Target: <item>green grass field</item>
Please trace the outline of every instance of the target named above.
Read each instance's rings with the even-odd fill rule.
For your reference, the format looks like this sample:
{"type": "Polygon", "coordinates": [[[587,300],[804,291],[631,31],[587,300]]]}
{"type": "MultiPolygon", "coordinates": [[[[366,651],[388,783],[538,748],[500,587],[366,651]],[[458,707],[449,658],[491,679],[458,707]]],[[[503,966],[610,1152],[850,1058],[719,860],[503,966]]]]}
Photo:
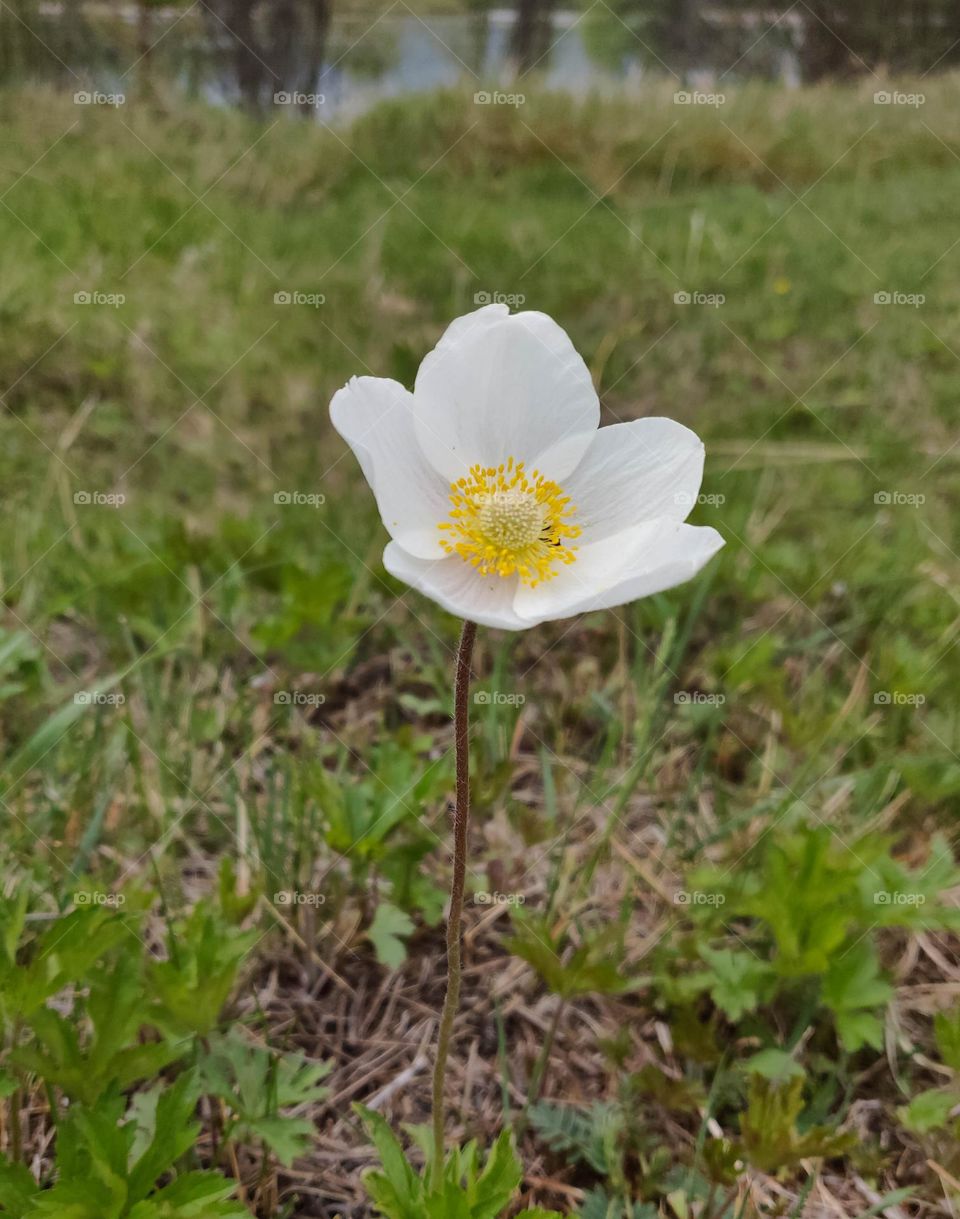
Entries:
{"type": "MultiPolygon", "coordinates": [[[[385,534],[357,465],[327,422],[330,395],[355,372],[411,380],[448,321],[496,294],[556,317],[589,362],[608,422],[665,414],[693,427],[707,442],[704,500],[691,519],[716,526],[728,543],[697,583],[641,603],[513,636],[480,630],[476,688],[515,696],[473,707],[474,810],[469,891],[513,895],[502,907],[470,904],[466,1009],[451,1100],[460,1131],[485,1136],[519,1117],[531,1090],[547,1098],[520,1122],[526,1201],[591,1216],[815,1214],[951,1215],[960,1200],[960,1165],[951,1117],[960,1041],[953,848],[960,782],[958,485],[960,81],[923,81],[924,106],[874,105],[874,83],[789,94],[746,87],[718,107],[674,105],[670,90],[631,105],[533,95],[521,106],[474,106],[471,91],[383,105],[346,132],[191,108],[81,107],[45,91],[0,94],[0,376],[6,528],[0,533],[4,893],[25,887],[36,927],[86,893],[131,894],[128,908],[163,926],[147,890],[178,917],[215,890],[219,861],[230,859],[252,944],[227,1018],[331,1065],[329,1096],[304,1110],[317,1128],[291,1170],[234,1155],[218,1161],[259,1215],[361,1215],[362,1135],[351,1110],[416,1061],[437,993],[452,770],[449,716],[457,623],[383,572],[385,534]],[[596,1102],[617,1133],[605,1156],[584,1153],[596,1102]],[[369,1007],[383,1023],[370,1030],[343,1012],[369,1007]]],[[[49,1095],[33,1062],[13,1099],[33,1098],[26,1144],[48,1164],[49,1095]]],[[[426,1120],[429,1079],[414,1072],[381,1110],[396,1120],[426,1120]]],[[[25,1033],[16,1022],[4,1035],[8,1058],[25,1033]]],[[[202,1163],[218,1162],[217,1141],[199,1144],[202,1163]]]]}

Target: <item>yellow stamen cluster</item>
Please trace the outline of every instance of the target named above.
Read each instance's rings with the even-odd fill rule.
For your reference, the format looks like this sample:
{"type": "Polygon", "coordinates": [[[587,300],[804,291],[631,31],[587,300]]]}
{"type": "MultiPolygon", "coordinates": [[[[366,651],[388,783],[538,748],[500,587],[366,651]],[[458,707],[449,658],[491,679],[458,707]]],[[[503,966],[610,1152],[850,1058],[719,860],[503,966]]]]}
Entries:
{"type": "Polygon", "coordinates": [[[574,563],[576,549],[566,542],[579,536],[580,528],[568,522],[575,509],[555,482],[545,479],[536,469],[528,476],[524,464],[511,458],[499,467],[472,466],[469,475],[450,485],[450,518],[437,526],[444,533],[440,544],[447,554],[456,554],[473,565],[484,575],[494,574],[505,578],[517,572],[523,582],[531,587],[556,575],[556,565],[574,563]]]}

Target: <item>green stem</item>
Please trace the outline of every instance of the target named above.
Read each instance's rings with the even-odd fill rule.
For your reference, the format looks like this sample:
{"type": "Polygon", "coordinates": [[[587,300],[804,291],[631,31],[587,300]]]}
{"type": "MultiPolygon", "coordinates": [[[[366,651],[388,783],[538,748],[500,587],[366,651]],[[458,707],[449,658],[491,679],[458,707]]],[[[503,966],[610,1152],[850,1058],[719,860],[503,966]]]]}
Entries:
{"type": "Polygon", "coordinates": [[[527,1098],[515,1128],[515,1135],[518,1142],[525,1131],[529,1118],[529,1109],[538,1101],[542,1088],[546,1070],[556,1037],[560,1021],[566,1002],[565,998],[559,997],[531,1076],[527,1098]]]}
{"type": "MultiPolygon", "coordinates": [[[[21,1073],[16,1069],[18,1082],[10,1097],[11,1157],[14,1163],[18,1164],[22,1161],[23,1141],[21,1118],[21,1111],[24,1099],[24,1092],[21,1073]]],[[[14,1050],[18,1047],[22,1028],[22,1021],[18,1016],[14,1022],[12,1031],[11,1044],[14,1050]]]]}
{"type": "Polygon", "coordinates": [[[455,1018],[459,1004],[461,977],[461,928],[466,869],[469,816],[469,779],[468,704],[471,661],[477,628],[475,623],[464,621],[457,656],[455,690],[455,715],[456,800],[454,818],[454,844],[450,907],[447,925],[447,986],[440,1021],[433,1081],[432,1111],[434,1152],[432,1185],[435,1191],[441,1187],[444,1157],[444,1097],[446,1069],[455,1018]]]}
{"type": "Polygon", "coordinates": [[[16,1164],[21,1163],[23,1146],[22,1140],[21,1111],[23,1100],[23,1091],[18,1085],[11,1094],[10,1103],[11,1147],[11,1160],[16,1164]]]}

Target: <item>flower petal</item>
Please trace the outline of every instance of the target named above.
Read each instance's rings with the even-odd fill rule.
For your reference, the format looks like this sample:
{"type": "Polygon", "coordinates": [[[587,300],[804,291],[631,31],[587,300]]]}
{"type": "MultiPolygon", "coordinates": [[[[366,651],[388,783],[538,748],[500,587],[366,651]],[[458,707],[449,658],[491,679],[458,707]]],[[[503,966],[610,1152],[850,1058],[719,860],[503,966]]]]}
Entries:
{"type": "Polygon", "coordinates": [[[564,492],[576,507],[575,521],[592,543],[640,523],[658,518],[682,521],[690,514],[701,486],[705,448],[695,433],[681,424],[667,418],[646,418],[600,428],[578,466],[564,484],[564,492]]]}
{"type": "Polygon", "coordinates": [[[599,422],[599,404],[589,371],[564,331],[550,318],[539,312],[509,313],[505,306],[493,305],[456,320],[420,366],[413,395],[417,437],[430,462],[450,482],[462,477],[475,463],[494,467],[511,456],[556,481],[568,476],[583,455],[599,422]]]}
{"type": "Polygon", "coordinates": [[[333,426],[352,448],[375,495],[382,520],[389,533],[411,553],[425,559],[444,558],[438,525],[448,515],[450,508],[447,486],[425,458],[414,433],[411,395],[399,382],[375,377],[355,377],[333,397],[330,408],[333,426]]]}
{"type": "Polygon", "coordinates": [[[482,576],[474,567],[457,556],[435,561],[425,561],[410,554],[396,541],[386,546],[383,557],[384,566],[389,573],[435,601],[450,613],[485,626],[510,630],[524,629],[528,624],[514,612],[513,602],[517,586],[517,577],[482,576]]]}
{"type": "Polygon", "coordinates": [[[565,567],[552,579],[532,588],[520,584],[514,602],[514,609],[527,626],[584,612],[618,606],[665,590],[692,578],[725,543],[714,528],[690,526],[676,521],[660,519],[642,524],[582,547],[575,562],[565,567]]]}

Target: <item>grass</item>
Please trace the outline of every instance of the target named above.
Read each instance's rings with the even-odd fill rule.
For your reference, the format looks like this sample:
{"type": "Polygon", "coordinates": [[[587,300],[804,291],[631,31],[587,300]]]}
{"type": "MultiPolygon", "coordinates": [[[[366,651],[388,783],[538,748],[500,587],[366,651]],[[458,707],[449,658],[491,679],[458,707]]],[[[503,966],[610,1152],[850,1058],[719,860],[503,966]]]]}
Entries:
{"type": "MultiPolygon", "coordinates": [[[[453,621],[385,575],[379,559],[385,537],[356,465],[326,421],[329,396],[355,372],[411,379],[448,319],[473,309],[476,293],[504,294],[557,317],[591,366],[608,421],[665,413],[695,428],[707,443],[706,501],[692,519],[718,527],[728,544],[701,582],[647,602],[514,636],[480,631],[477,683],[526,701],[474,708],[477,825],[472,886],[530,895],[570,929],[570,911],[634,903],[629,968],[645,969],[655,927],[677,935],[671,893],[704,862],[760,877],[767,849],[809,823],[847,863],[868,832],[886,831],[896,858],[925,870],[947,853],[960,777],[955,690],[960,568],[956,547],[959,309],[953,229],[960,168],[958,80],[923,81],[923,107],[874,106],[872,85],[783,94],[747,87],[718,108],[674,106],[669,91],[629,105],[533,95],[520,108],[472,105],[472,90],[382,106],[345,132],[199,109],[81,108],[45,91],[0,94],[2,477],[10,510],[0,542],[4,603],[2,714],[6,875],[29,877],[41,908],[56,906],[91,876],[102,888],[157,878],[174,904],[190,901],[205,861],[227,854],[264,893],[323,888],[322,918],[298,910],[285,921],[342,977],[372,969],[367,931],[384,897],[414,914],[410,956],[432,951],[443,881],[453,621]],[[122,705],[75,703],[75,691],[123,692],[122,705]],[[402,826],[409,868],[374,826],[402,826]],[[274,304],[276,292],[323,295],[322,305],[274,304]],[[76,292],[123,294],[122,304],[75,304],[76,292]],[[722,305],[676,303],[677,292],[723,295],[722,305]],[[276,503],[278,491],[323,497],[322,506],[276,503]],[[882,292],[923,295],[921,304],[875,304],[882,292]],[[125,496],[122,505],[76,502],[76,493],[125,496]],[[313,698],[299,707],[274,702],[279,690],[313,698]]],[[[929,1014],[956,990],[956,945],[928,928],[905,950],[904,932],[883,933],[882,958],[903,991],[892,999],[895,1072],[869,1047],[844,1055],[845,1093],[825,1099],[824,1032],[790,1040],[803,1006],[791,998],[729,1053],[782,1036],[806,1069],[816,1105],[845,1120],[858,1099],[891,1115],[923,1075],[913,1058],[931,1054],[929,1014]]],[[[895,1185],[895,1154],[868,1130],[869,1176],[880,1194],[895,1185]]],[[[950,1155],[898,1127],[894,1146],[913,1165],[950,1155]]],[[[868,1206],[846,1161],[829,1186],[853,1215],[868,1206]]],[[[547,1095],[581,1096],[565,1065],[546,1072],[547,1095]]],[[[671,1070],[700,1071],[677,1025],[671,1070]]],[[[618,1072],[606,1065],[581,1098],[609,1094],[618,1072]]],[[[942,1184],[915,1182],[926,1207],[942,1205],[942,1184]]],[[[644,1005],[634,1011],[639,1044],[654,1044],[644,1005]]],[[[495,1039],[487,1055],[500,1097],[495,1039]]]]}

